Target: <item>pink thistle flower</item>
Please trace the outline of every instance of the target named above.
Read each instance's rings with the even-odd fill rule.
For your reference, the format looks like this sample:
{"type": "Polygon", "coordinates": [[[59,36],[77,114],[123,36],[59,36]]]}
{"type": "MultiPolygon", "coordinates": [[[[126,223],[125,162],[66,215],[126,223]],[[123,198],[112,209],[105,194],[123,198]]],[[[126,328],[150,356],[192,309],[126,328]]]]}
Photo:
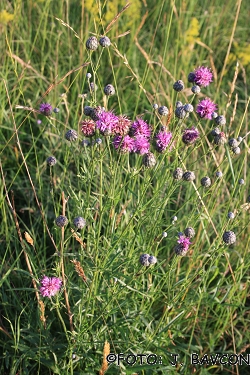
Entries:
{"type": "Polygon", "coordinates": [[[123,137],[124,136],[116,135],[113,140],[113,144],[116,150],[118,150],[122,153],[133,152],[134,150],[134,139],[127,135],[123,137]]]}
{"type": "Polygon", "coordinates": [[[170,142],[172,138],[172,134],[171,132],[167,132],[163,130],[157,134],[155,138],[156,138],[156,150],[159,152],[164,152],[170,143],[170,142]]]}
{"type": "Polygon", "coordinates": [[[141,135],[137,135],[134,140],[134,151],[137,153],[142,154],[140,155],[146,154],[148,153],[150,148],[150,144],[147,138],[144,137],[146,136],[141,135]]]}
{"type": "Polygon", "coordinates": [[[93,136],[95,133],[95,128],[96,126],[94,121],[90,119],[86,119],[80,123],[81,127],[81,130],[84,135],[84,136],[89,137],[93,136]]]}
{"type": "Polygon", "coordinates": [[[111,111],[103,111],[98,114],[98,119],[96,122],[96,126],[100,131],[103,135],[109,135],[113,134],[113,130],[117,125],[119,120],[117,116],[111,111]]]}
{"type": "Polygon", "coordinates": [[[50,116],[51,115],[53,110],[52,106],[48,103],[41,103],[40,106],[39,111],[40,109],[40,113],[46,116],[50,116]]]}
{"type": "Polygon", "coordinates": [[[43,297],[49,297],[53,296],[58,293],[62,285],[62,281],[61,279],[56,277],[52,277],[44,276],[40,281],[42,286],[40,288],[40,292],[43,297]]]}
{"type": "Polygon", "coordinates": [[[183,235],[181,235],[178,240],[177,242],[180,244],[184,251],[188,251],[190,244],[191,244],[190,239],[190,238],[183,235]]]}
{"type": "Polygon", "coordinates": [[[213,75],[211,69],[207,67],[202,66],[197,68],[196,68],[194,72],[195,76],[194,77],[194,81],[196,84],[196,85],[205,87],[209,85],[212,81],[213,79],[213,75]]]}
{"type": "Polygon", "coordinates": [[[151,128],[149,124],[143,120],[139,118],[138,118],[132,123],[131,128],[131,135],[136,136],[140,135],[146,138],[150,138],[151,134],[151,128]]]}
{"type": "Polygon", "coordinates": [[[199,132],[198,129],[193,126],[193,127],[185,129],[183,132],[182,141],[186,144],[192,144],[196,141],[199,136],[199,132]]]}
{"type": "Polygon", "coordinates": [[[212,114],[217,110],[217,106],[211,99],[207,98],[205,98],[199,102],[196,109],[196,113],[200,116],[200,118],[212,119],[212,114]]]}
{"type": "Polygon", "coordinates": [[[131,120],[129,120],[125,115],[122,115],[118,116],[118,122],[113,128],[113,134],[119,135],[123,135],[121,136],[128,134],[129,130],[131,126],[131,120]]]}

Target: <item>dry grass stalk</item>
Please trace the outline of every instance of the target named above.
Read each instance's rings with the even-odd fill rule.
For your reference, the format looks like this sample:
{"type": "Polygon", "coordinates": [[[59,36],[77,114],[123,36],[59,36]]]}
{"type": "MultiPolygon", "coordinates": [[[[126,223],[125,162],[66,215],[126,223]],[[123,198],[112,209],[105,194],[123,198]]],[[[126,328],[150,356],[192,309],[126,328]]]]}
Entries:
{"type": "Polygon", "coordinates": [[[86,242],[85,244],[82,240],[77,234],[74,230],[74,229],[71,228],[71,233],[72,231],[73,236],[76,240],[77,241],[81,244],[82,247],[86,248],[86,242]]]}
{"type": "Polygon", "coordinates": [[[70,261],[73,263],[75,267],[75,271],[77,272],[78,276],[80,276],[82,280],[86,282],[87,280],[86,276],[82,267],[80,263],[80,262],[75,259],[70,261]]]}
{"type": "Polygon", "coordinates": [[[123,206],[122,204],[122,209],[118,216],[117,215],[116,224],[116,228],[117,228],[121,220],[121,218],[125,211],[127,207],[131,200],[127,201],[123,206]]]}
{"type": "Polygon", "coordinates": [[[29,234],[28,232],[24,232],[24,235],[27,242],[33,247],[34,247],[34,242],[32,238],[29,234]]]}
{"type": "Polygon", "coordinates": [[[46,319],[44,314],[45,312],[45,307],[43,301],[40,300],[39,302],[41,315],[40,314],[40,319],[44,326],[45,328],[46,324],[46,319]]]}
{"type": "Polygon", "coordinates": [[[99,372],[99,375],[104,375],[108,368],[108,363],[106,358],[109,353],[110,355],[110,345],[106,340],[105,342],[103,352],[103,359],[102,366],[99,372]]]}
{"type": "Polygon", "coordinates": [[[121,15],[131,4],[129,3],[127,3],[122,9],[114,18],[108,25],[105,30],[105,34],[111,29],[114,23],[118,20],[121,15]]]}

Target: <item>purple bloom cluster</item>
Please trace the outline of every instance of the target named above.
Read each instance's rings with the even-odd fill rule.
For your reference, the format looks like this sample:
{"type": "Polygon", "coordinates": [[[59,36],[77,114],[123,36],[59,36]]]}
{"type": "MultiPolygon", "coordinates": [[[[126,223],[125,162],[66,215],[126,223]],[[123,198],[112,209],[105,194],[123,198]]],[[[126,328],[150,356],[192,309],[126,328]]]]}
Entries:
{"type": "Polygon", "coordinates": [[[96,126],[100,131],[103,135],[111,135],[113,134],[113,130],[117,125],[119,121],[119,118],[111,111],[101,111],[98,115],[98,119],[96,122],[96,126]]]}
{"type": "Polygon", "coordinates": [[[179,237],[178,241],[178,245],[175,246],[175,250],[176,254],[181,256],[185,256],[188,250],[189,250],[189,246],[191,245],[190,238],[185,236],[181,234],[179,237]]]}
{"type": "Polygon", "coordinates": [[[40,110],[41,114],[46,115],[44,116],[49,116],[51,115],[53,110],[52,106],[48,103],[41,103],[39,110],[40,110]]]}
{"type": "Polygon", "coordinates": [[[194,82],[196,85],[205,87],[209,85],[212,81],[213,79],[213,75],[211,69],[207,67],[202,66],[197,68],[196,68],[194,72],[194,82]]]}
{"type": "Polygon", "coordinates": [[[116,136],[115,136],[113,140],[113,144],[116,150],[118,150],[123,153],[132,152],[134,151],[134,139],[132,138],[128,135],[122,136],[118,135],[116,136]]]}
{"type": "Polygon", "coordinates": [[[165,130],[161,130],[155,137],[156,141],[156,150],[159,152],[164,152],[170,143],[172,138],[172,133],[170,132],[166,132],[165,130]]]}
{"type": "Polygon", "coordinates": [[[41,285],[40,290],[41,295],[44,297],[49,297],[53,296],[58,293],[62,285],[62,283],[61,279],[56,277],[52,277],[44,276],[40,281],[41,285]]]}
{"type": "Polygon", "coordinates": [[[143,120],[139,118],[138,118],[132,123],[131,128],[131,135],[135,136],[142,136],[149,139],[151,135],[151,129],[149,125],[143,120]]]}
{"type": "Polygon", "coordinates": [[[201,118],[212,119],[212,116],[215,111],[216,111],[217,107],[217,106],[211,99],[207,98],[206,98],[202,100],[201,100],[197,106],[196,111],[196,112],[200,117],[201,118]]]}

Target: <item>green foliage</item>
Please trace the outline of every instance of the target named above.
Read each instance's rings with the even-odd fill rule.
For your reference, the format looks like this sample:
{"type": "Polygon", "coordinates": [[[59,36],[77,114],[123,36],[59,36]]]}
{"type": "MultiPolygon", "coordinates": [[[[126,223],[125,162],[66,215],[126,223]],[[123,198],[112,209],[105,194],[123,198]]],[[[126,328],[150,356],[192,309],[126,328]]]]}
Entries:
{"type": "Polygon", "coordinates": [[[1,220],[0,241],[1,267],[0,374],[102,374],[104,342],[109,342],[111,353],[158,355],[157,363],[130,366],[124,360],[109,367],[106,374],[189,374],[195,371],[200,374],[247,373],[247,365],[238,366],[216,364],[192,365],[191,354],[237,353],[249,354],[249,312],[249,207],[247,203],[249,192],[248,87],[247,76],[249,59],[246,26],[247,4],[243,1],[238,16],[237,9],[240,2],[200,1],[136,1],[121,13],[125,3],[112,1],[16,1],[12,4],[4,1],[0,9],[0,44],[1,48],[0,157],[1,162],[0,209],[1,220]],[[87,105],[104,107],[133,120],[139,115],[152,126],[154,134],[165,124],[173,135],[172,147],[162,154],[154,152],[157,160],[154,168],[144,168],[141,155],[120,153],[115,150],[110,136],[103,136],[101,145],[82,146],[81,122],[85,117],[82,109],[87,105]],[[211,138],[212,121],[199,120],[194,112],[183,123],[174,116],[176,100],[197,105],[198,99],[192,95],[187,78],[189,72],[202,65],[210,66],[214,74],[214,83],[201,90],[201,98],[210,97],[218,104],[219,112],[227,117],[227,124],[223,130],[228,138],[242,136],[241,155],[235,156],[227,145],[216,147],[211,138]],[[52,298],[42,298],[39,292],[39,279],[44,275],[63,278],[63,288],[52,298]],[[177,257],[174,250],[180,233],[191,225],[196,233],[186,257],[177,257]],[[113,45],[93,52],[85,49],[86,40],[92,35],[99,37],[107,33],[113,45]],[[198,126],[200,137],[196,144],[186,147],[181,140],[184,126],[198,126]],[[195,183],[174,180],[172,174],[176,167],[194,171],[196,176],[195,183]],[[221,241],[224,230],[233,230],[237,236],[237,243],[229,248],[221,241]],[[39,104],[48,102],[61,110],[47,117],[39,113],[39,104]],[[162,118],[151,108],[154,102],[172,109],[172,117],[162,118]],[[147,267],[140,266],[139,258],[142,253],[157,256],[157,264],[147,267]],[[55,218],[63,213],[65,206],[69,224],[63,230],[55,225],[55,218]],[[68,129],[78,130],[79,140],[70,143],[63,137],[68,129]],[[72,220],[78,216],[85,217],[87,224],[84,229],[76,231],[72,220]],[[103,94],[103,87],[109,83],[115,87],[116,95],[108,98],[103,94]],[[186,89],[177,95],[172,84],[179,79],[184,81],[186,89]],[[207,189],[200,187],[200,179],[209,175],[213,184],[207,189]],[[57,164],[50,168],[45,161],[51,155],[56,156],[57,164]],[[236,217],[231,221],[227,217],[228,211],[234,211],[236,217]],[[98,86],[97,91],[91,91],[89,85],[92,81],[98,86]],[[179,354],[176,366],[172,366],[173,354],[179,354]],[[215,173],[223,170],[223,179],[216,179],[215,173]],[[246,181],[241,187],[238,182],[241,177],[246,181]],[[116,21],[111,23],[117,12],[121,12],[116,21]],[[88,71],[92,76],[89,82],[85,76],[88,71]],[[178,221],[171,220],[176,214],[178,221]]]}

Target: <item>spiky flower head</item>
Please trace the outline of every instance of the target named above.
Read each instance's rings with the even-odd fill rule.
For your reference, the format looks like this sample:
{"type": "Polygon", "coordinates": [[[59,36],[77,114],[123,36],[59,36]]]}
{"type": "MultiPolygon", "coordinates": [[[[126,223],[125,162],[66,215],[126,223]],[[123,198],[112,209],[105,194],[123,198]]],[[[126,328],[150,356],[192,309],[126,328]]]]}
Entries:
{"type": "Polygon", "coordinates": [[[51,115],[53,110],[52,106],[48,103],[41,103],[40,106],[39,111],[40,109],[40,113],[46,116],[50,116],[51,115]]]}
{"type": "Polygon", "coordinates": [[[178,167],[178,168],[174,170],[173,174],[173,178],[176,180],[181,180],[183,176],[183,172],[182,168],[178,167]]]}
{"type": "Polygon", "coordinates": [[[184,110],[184,106],[180,106],[176,108],[175,111],[175,116],[180,119],[183,119],[189,116],[189,113],[184,110]]]}
{"type": "Polygon", "coordinates": [[[222,115],[217,116],[214,120],[215,122],[218,126],[222,126],[226,124],[226,118],[222,115]]]}
{"type": "Polygon", "coordinates": [[[73,221],[74,226],[78,229],[83,229],[86,225],[86,220],[82,217],[76,217],[73,221]]]}
{"type": "Polygon", "coordinates": [[[225,231],[223,234],[223,241],[226,245],[230,245],[235,243],[236,241],[236,236],[234,232],[232,231],[225,231]]]}
{"type": "Polygon", "coordinates": [[[96,126],[100,131],[103,135],[109,135],[113,134],[113,130],[117,125],[119,120],[117,116],[111,111],[101,111],[98,115],[98,119],[96,122],[96,126]]]}
{"type": "Polygon", "coordinates": [[[176,254],[181,256],[185,256],[188,250],[191,243],[189,238],[183,235],[180,235],[178,241],[178,245],[175,246],[175,250],[176,254]]]}
{"type": "Polygon", "coordinates": [[[178,92],[182,91],[184,88],[184,84],[182,80],[180,80],[176,81],[173,85],[173,89],[178,92]]]}
{"type": "Polygon", "coordinates": [[[149,254],[143,254],[141,256],[140,254],[139,262],[142,263],[140,264],[144,266],[148,266],[150,265],[148,260],[150,256],[149,254]]]}
{"type": "Polygon", "coordinates": [[[199,133],[198,129],[193,126],[193,127],[185,129],[183,132],[182,140],[185,144],[189,145],[194,143],[199,137],[199,133]]]}
{"type": "Polygon", "coordinates": [[[114,137],[113,142],[115,149],[122,153],[134,152],[134,139],[132,138],[128,135],[122,136],[118,135],[114,137]]]}
{"type": "Polygon", "coordinates": [[[194,228],[190,227],[187,227],[184,231],[185,236],[189,238],[193,238],[195,236],[195,232],[194,228]]]}
{"type": "Polygon", "coordinates": [[[151,255],[150,257],[149,255],[148,262],[150,265],[153,265],[157,263],[157,258],[156,257],[151,255]]]}
{"type": "Polygon", "coordinates": [[[115,94],[115,87],[114,89],[113,85],[109,84],[104,87],[104,91],[105,95],[110,96],[111,96],[115,94]]]}
{"type": "Polygon", "coordinates": [[[140,155],[147,154],[149,152],[150,146],[149,140],[142,135],[137,135],[134,140],[134,151],[137,153],[142,154],[140,155]]]}
{"type": "Polygon", "coordinates": [[[67,225],[68,221],[67,217],[62,215],[58,216],[55,221],[55,222],[57,226],[62,228],[63,227],[67,225]]]}
{"type": "Polygon", "coordinates": [[[95,133],[95,129],[96,125],[94,121],[91,119],[85,119],[80,123],[81,127],[81,130],[84,135],[84,136],[89,137],[93,136],[95,133]]]}
{"type": "Polygon", "coordinates": [[[201,185],[205,187],[210,187],[211,185],[211,179],[207,176],[206,176],[202,178],[201,181],[201,185]]]}
{"type": "Polygon", "coordinates": [[[169,112],[168,108],[165,106],[160,106],[158,109],[158,113],[162,116],[167,116],[169,112]]]}
{"type": "Polygon", "coordinates": [[[194,94],[199,94],[201,90],[200,87],[195,85],[196,86],[192,86],[191,90],[193,93],[194,94]]]}
{"type": "Polygon", "coordinates": [[[196,112],[200,117],[201,118],[212,119],[212,114],[217,108],[217,106],[211,99],[207,98],[202,100],[198,103],[196,110],[196,112]]]}
{"type": "Polygon", "coordinates": [[[182,175],[183,180],[188,181],[193,181],[195,179],[195,175],[194,172],[190,171],[186,171],[183,175],[183,177],[182,175]]]}
{"type": "Polygon", "coordinates": [[[238,147],[238,143],[239,144],[237,140],[234,138],[232,138],[228,140],[228,144],[230,148],[234,148],[238,147]]]}
{"type": "Polygon", "coordinates": [[[189,103],[188,103],[184,105],[184,110],[189,113],[193,112],[193,108],[194,109],[192,105],[189,103]]]}
{"type": "Polygon", "coordinates": [[[241,152],[241,151],[240,147],[236,147],[232,149],[232,151],[235,155],[239,155],[241,152]]]}
{"type": "Polygon", "coordinates": [[[140,135],[144,137],[149,139],[151,135],[151,128],[149,124],[145,121],[140,118],[138,118],[132,123],[131,127],[130,132],[132,136],[136,136],[140,135]]]}
{"type": "Polygon", "coordinates": [[[44,276],[40,281],[41,285],[40,289],[39,289],[42,296],[43,297],[51,297],[58,293],[62,285],[62,281],[61,279],[56,277],[52,277],[44,276]]]}
{"type": "Polygon", "coordinates": [[[71,129],[67,131],[65,135],[66,140],[71,141],[76,141],[78,137],[78,135],[76,131],[72,129],[71,129]]]}
{"type": "Polygon", "coordinates": [[[111,43],[110,39],[106,36],[102,37],[101,37],[99,41],[99,43],[103,48],[108,47],[112,44],[111,43]]]}
{"type": "Polygon", "coordinates": [[[47,164],[50,166],[54,166],[57,162],[56,158],[53,156],[51,156],[47,158],[47,164]]]}
{"type": "Polygon", "coordinates": [[[147,168],[151,168],[155,166],[156,162],[156,159],[153,153],[149,152],[148,153],[143,155],[143,159],[142,161],[143,165],[147,168]]]}
{"type": "Polygon", "coordinates": [[[98,47],[98,41],[96,37],[94,36],[92,36],[88,38],[86,42],[86,48],[89,50],[96,50],[98,47]]]}
{"type": "Polygon", "coordinates": [[[170,132],[166,132],[165,130],[161,130],[163,131],[158,132],[155,137],[156,143],[156,150],[161,153],[164,152],[169,145],[171,141],[172,137],[172,133],[170,132]]]}
{"type": "Polygon", "coordinates": [[[129,131],[131,126],[131,120],[129,119],[124,115],[119,115],[118,118],[118,122],[113,127],[113,134],[116,135],[120,135],[124,136],[124,135],[128,134],[129,131]]]}
{"type": "Polygon", "coordinates": [[[196,85],[205,87],[209,85],[212,81],[213,80],[213,76],[212,72],[210,68],[201,66],[195,69],[194,74],[195,74],[194,81],[196,84],[196,85]]]}

